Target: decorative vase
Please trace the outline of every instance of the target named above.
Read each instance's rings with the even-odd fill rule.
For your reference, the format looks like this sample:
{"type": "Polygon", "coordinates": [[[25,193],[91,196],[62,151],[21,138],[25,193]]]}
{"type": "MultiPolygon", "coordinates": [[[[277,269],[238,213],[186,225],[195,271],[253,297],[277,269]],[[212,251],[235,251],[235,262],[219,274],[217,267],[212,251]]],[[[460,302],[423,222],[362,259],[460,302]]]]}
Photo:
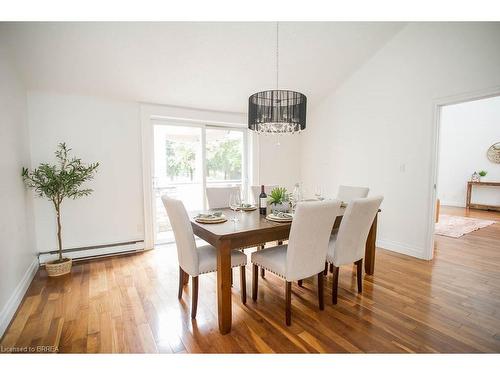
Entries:
{"type": "Polygon", "coordinates": [[[284,201],[286,202],[278,203],[280,204],[273,203],[270,205],[271,211],[272,212],[288,212],[290,208],[290,205],[288,201],[284,201]]]}
{"type": "Polygon", "coordinates": [[[47,262],[45,265],[46,270],[49,277],[61,276],[67,274],[71,272],[72,264],[72,259],[68,258],[63,258],[62,261],[57,260],[55,261],[47,262]]]}
{"type": "Polygon", "coordinates": [[[474,172],[471,177],[471,181],[474,182],[480,182],[480,175],[476,172],[474,172]]]}

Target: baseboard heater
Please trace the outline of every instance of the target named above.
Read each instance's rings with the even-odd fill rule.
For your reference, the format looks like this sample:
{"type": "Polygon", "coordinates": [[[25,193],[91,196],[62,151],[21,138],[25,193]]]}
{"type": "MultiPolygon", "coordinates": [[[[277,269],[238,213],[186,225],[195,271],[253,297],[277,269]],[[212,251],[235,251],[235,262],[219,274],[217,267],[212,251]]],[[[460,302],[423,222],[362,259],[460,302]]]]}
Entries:
{"type": "MultiPolygon", "coordinates": [[[[81,247],[64,249],[62,250],[62,254],[66,254],[74,260],[84,260],[109,256],[133,253],[144,250],[144,240],[134,240],[125,242],[81,247]]],[[[51,250],[53,251],[38,252],[38,260],[40,265],[52,260],[57,259],[58,250],[51,250]]]]}

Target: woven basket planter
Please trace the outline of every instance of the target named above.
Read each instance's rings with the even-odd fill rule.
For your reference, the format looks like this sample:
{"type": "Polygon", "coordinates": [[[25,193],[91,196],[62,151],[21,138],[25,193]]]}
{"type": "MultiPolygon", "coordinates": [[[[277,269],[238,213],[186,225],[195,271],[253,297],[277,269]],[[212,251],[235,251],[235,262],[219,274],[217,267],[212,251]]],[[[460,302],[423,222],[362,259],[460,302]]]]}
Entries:
{"type": "Polygon", "coordinates": [[[50,262],[46,263],[45,266],[48,276],[52,277],[59,276],[67,274],[71,272],[72,263],[72,259],[66,258],[65,258],[63,262],[56,262],[58,263],[50,262]]]}

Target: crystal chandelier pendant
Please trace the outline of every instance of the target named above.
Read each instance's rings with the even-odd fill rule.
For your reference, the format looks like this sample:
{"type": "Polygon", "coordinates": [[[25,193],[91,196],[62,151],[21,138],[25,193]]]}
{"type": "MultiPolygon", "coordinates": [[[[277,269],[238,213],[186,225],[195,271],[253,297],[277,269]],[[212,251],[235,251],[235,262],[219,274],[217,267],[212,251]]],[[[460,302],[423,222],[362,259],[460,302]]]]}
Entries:
{"type": "Polygon", "coordinates": [[[292,134],[300,132],[306,128],[306,120],[307,98],[304,94],[294,91],[278,89],[279,65],[279,25],[277,22],[276,39],[276,90],[269,90],[256,93],[249,97],[248,112],[248,128],[260,134],[292,134]]]}

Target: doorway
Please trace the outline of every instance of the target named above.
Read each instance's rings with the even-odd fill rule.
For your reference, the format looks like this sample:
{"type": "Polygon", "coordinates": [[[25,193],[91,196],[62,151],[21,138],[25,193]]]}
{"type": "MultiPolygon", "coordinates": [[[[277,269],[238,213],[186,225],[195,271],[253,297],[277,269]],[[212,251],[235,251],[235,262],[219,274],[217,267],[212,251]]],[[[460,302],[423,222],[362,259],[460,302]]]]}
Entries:
{"type": "Polygon", "coordinates": [[[153,125],[153,139],[154,147],[152,188],[154,241],[155,245],[174,242],[174,236],[166,213],[161,198],[164,195],[181,200],[189,213],[207,210],[206,187],[219,186],[239,186],[245,198],[247,193],[247,148],[247,138],[245,129],[233,127],[217,126],[196,123],[180,124],[168,122],[156,121],[153,125]]]}
{"type": "Polygon", "coordinates": [[[500,95],[472,99],[440,106],[437,164],[435,214],[434,218],[435,248],[439,249],[439,243],[455,241],[456,249],[460,248],[460,241],[466,241],[473,232],[475,238],[488,235],[488,230],[483,230],[500,220],[500,163],[494,161],[492,154],[494,147],[500,152],[500,95]]]}

